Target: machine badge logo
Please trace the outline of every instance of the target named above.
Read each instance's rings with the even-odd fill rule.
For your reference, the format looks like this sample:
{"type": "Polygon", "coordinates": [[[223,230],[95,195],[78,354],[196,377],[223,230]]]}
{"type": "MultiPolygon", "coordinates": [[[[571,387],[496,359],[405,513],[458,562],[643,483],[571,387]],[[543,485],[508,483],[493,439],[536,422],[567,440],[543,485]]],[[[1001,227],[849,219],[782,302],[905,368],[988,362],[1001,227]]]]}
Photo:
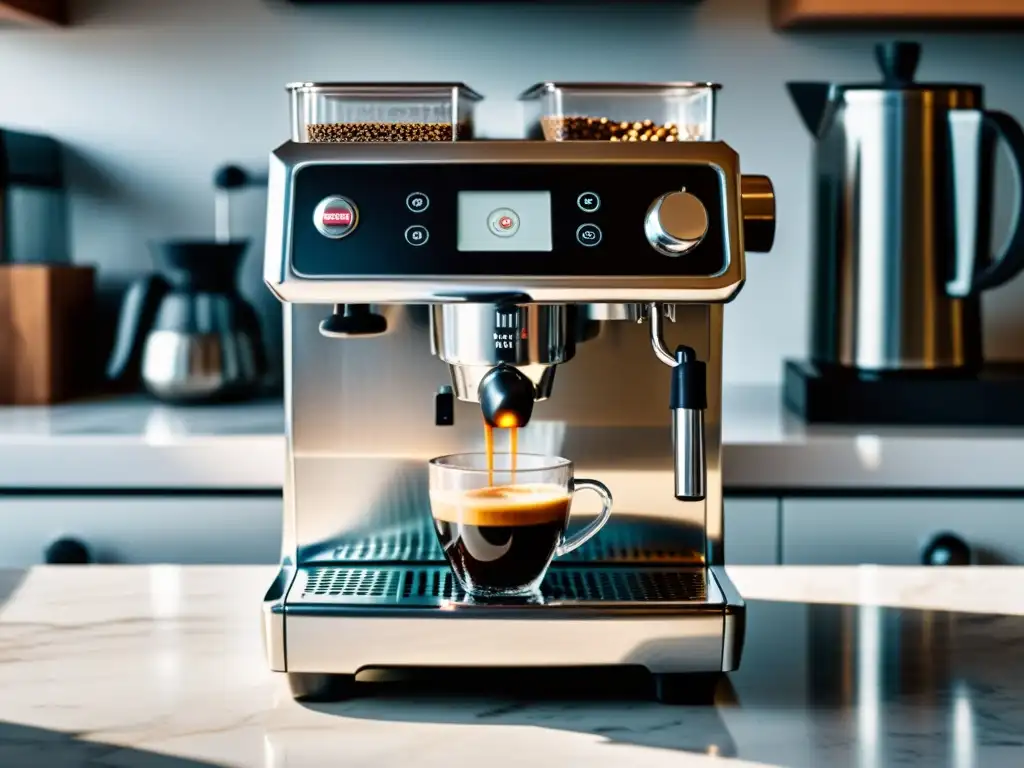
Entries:
{"type": "Polygon", "coordinates": [[[504,311],[498,310],[495,314],[495,330],[493,337],[496,349],[515,349],[517,335],[521,339],[527,339],[527,332],[525,328],[519,329],[520,321],[520,315],[518,311],[504,311]]]}
{"type": "Polygon", "coordinates": [[[322,221],[325,226],[350,226],[353,222],[353,213],[349,208],[326,208],[322,216],[322,221]]]}

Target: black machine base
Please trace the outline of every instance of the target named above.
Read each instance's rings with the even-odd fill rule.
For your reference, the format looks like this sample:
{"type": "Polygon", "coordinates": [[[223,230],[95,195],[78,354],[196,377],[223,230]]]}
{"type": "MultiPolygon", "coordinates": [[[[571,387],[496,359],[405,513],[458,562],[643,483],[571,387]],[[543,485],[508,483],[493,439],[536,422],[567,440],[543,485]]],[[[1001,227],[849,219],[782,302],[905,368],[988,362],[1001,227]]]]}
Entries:
{"type": "Polygon", "coordinates": [[[529,699],[559,697],[589,700],[596,698],[644,699],[649,697],[653,689],[654,699],[663,704],[700,705],[714,703],[720,685],[725,681],[725,698],[730,690],[725,673],[669,673],[649,674],[642,667],[617,667],[545,668],[502,668],[490,669],[468,668],[397,668],[389,670],[377,669],[376,679],[356,681],[355,674],[288,673],[287,678],[293,699],[309,703],[339,702],[382,693],[405,694],[443,691],[447,694],[488,695],[506,695],[529,699]]]}
{"type": "Polygon", "coordinates": [[[354,697],[356,693],[356,676],[343,674],[293,673],[288,673],[287,677],[290,690],[293,698],[298,701],[315,702],[322,702],[343,701],[354,697]]]}
{"type": "Polygon", "coordinates": [[[1024,426],[1024,364],[986,364],[979,373],[968,375],[954,373],[886,374],[868,374],[839,369],[827,369],[805,361],[785,361],[783,401],[789,410],[813,423],[892,425],[980,426],[1024,426]]]}

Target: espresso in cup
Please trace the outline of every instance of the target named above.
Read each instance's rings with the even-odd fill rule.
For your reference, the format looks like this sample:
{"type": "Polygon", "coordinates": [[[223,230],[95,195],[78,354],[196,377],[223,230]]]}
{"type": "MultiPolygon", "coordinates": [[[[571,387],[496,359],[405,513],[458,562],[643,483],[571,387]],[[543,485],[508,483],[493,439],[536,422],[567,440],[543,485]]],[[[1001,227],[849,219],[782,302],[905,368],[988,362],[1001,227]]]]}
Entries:
{"type": "Polygon", "coordinates": [[[515,590],[530,584],[545,570],[561,540],[568,517],[570,496],[562,486],[547,484],[496,486],[438,494],[430,499],[437,537],[458,579],[486,590],[502,591],[515,590]]]}
{"type": "Polygon", "coordinates": [[[573,478],[572,463],[562,458],[528,454],[510,455],[479,453],[439,457],[430,462],[430,501],[435,533],[454,574],[463,589],[471,595],[488,597],[526,595],[537,592],[552,559],[576,549],[598,532],[610,515],[612,499],[609,490],[597,481],[573,478]],[[603,507],[600,515],[571,538],[565,536],[573,492],[585,489],[599,493],[603,507]]]}

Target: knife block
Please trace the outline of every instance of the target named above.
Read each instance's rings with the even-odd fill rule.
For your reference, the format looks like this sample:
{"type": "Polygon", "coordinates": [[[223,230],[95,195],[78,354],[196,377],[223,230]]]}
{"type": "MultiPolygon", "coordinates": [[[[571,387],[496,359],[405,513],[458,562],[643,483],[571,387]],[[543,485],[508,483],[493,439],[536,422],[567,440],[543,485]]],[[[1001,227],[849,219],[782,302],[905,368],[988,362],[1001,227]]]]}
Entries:
{"type": "Polygon", "coordinates": [[[63,401],[84,393],[91,382],[90,352],[93,342],[92,336],[95,269],[91,267],[71,265],[27,264],[0,265],[0,405],[43,405],[63,401]]]}

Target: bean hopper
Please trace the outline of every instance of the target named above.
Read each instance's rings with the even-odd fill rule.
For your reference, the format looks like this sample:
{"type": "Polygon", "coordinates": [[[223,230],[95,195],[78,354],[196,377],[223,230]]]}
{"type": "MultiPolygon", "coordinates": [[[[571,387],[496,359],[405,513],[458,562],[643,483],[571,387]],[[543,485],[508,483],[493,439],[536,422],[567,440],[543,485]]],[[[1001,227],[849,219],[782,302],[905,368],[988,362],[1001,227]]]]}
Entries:
{"type": "MultiPolygon", "coordinates": [[[[543,83],[523,93],[527,141],[474,141],[475,92],[461,84],[298,84],[291,85],[292,138],[271,154],[265,282],[284,305],[287,455],[281,566],[263,602],[263,630],[270,668],[287,674],[294,697],[328,699],[351,695],[356,674],[374,667],[541,667],[631,665],[647,667],[663,700],[738,667],[744,641],[744,603],[726,573],[722,502],[721,425],[723,307],[745,282],[744,252],[769,250],[774,235],[774,198],[768,178],[741,175],[736,152],[714,138],[712,84],[612,85],[543,83]],[[437,455],[482,449],[488,408],[508,376],[527,382],[528,403],[521,403],[520,451],[568,456],[582,473],[602,479],[616,496],[612,521],[585,546],[553,564],[536,601],[470,602],[458,589],[431,530],[426,462],[437,455]]],[[[592,510],[573,507],[573,523],[584,524],[592,510]]]]}

